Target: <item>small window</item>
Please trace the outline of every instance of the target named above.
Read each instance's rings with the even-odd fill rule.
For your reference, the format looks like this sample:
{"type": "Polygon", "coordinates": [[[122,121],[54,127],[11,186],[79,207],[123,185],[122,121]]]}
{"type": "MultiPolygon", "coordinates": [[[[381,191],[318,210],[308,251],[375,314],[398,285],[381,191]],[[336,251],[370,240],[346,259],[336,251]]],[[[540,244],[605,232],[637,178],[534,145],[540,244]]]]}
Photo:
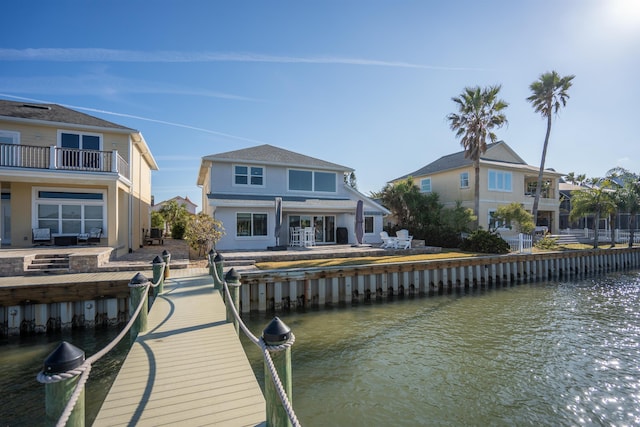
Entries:
{"type": "Polygon", "coordinates": [[[336,173],[318,172],[314,172],[314,191],[321,192],[336,192],[336,173]]]}
{"type": "Polygon", "coordinates": [[[234,184],[239,185],[264,186],[264,168],[262,167],[241,165],[235,165],[234,168],[234,184]]]}
{"type": "Polygon", "coordinates": [[[460,188],[469,188],[469,173],[467,172],[464,172],[460,173],[460,188]]]}
{"type": "Polygon", "coordinates": [[[366,234],[370,234],[374,233],[374,217],[372,216],[365,216],[364,219],[364,231],[366,234]]]}
{"type": "Polygon", "coordinates": [[[306,191],[312,191],[313,179],[313,175],[311,171],[306,171],[289,169],[289,190],[306,191]]]}
{"type": "Polygon", "coordinates": [[[421,184],[420,186],[421,192],[427,193],[432,191],[431,182],[431,178],[426,178],[421,180],[421,184]]]}

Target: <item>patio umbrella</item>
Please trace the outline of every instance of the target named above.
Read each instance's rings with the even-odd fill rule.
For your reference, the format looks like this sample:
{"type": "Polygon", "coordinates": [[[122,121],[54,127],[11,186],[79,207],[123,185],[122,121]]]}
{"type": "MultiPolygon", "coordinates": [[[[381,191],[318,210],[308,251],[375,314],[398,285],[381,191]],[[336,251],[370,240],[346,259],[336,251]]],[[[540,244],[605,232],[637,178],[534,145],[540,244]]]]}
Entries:
{"type": "Polygon", "coordinates": [[[356,207],[355,230],[356,240],[358,245],[361,245],[363,243],[364,229],[364,222],[363,201],[358,199],[356,207]]]}
{"type": "Polygon", "coordinates": [[[280,245],[279,244],[279,239],[282,223],[282,198],[280,197],[276,197],[275,200],[275,230],[276,246],[280,245]]]}

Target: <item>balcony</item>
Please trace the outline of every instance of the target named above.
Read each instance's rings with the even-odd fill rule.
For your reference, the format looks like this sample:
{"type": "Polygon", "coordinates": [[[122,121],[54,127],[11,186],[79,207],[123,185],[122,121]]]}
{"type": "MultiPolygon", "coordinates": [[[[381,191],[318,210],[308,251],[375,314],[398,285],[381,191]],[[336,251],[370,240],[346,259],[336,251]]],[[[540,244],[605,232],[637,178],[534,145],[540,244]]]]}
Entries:
{"type": "Polygon", "coordinates": [[[76,149],[53,146],[33,146],[18,144],[0,144],[0,167],[37,169],[44,170],[64,170],[106,173],[117,173],[126,179],[130,179],[129,164],[115,151],[103,151],[76,149]]]}
{"type": "MultiPolygon", "coordinates": [[[[548,181],[543,183],[540,194],[540,199],[555,199],[555,188],[552,187],[550,182],[548,181]]],[[[537,180],[533,181],[525,181],[524,192],[525,196],[535,197],[535,195],[537,184],[537,180]]]]}

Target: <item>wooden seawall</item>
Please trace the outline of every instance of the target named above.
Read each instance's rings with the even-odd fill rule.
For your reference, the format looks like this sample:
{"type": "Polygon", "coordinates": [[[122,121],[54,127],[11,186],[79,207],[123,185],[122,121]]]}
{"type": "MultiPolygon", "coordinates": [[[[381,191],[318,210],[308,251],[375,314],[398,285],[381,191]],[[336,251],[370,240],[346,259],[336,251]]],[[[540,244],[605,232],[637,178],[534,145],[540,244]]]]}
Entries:
{"type": "Polygon", "coordinates": [[[233,426],[264,425],[265,420],[265,400],[232,324],[226,322],[225,307],[219,292],[213,289],[213,282],[206,269],[177,271],[164,285],[165,292],[156,298],[148,316],[148,331],[139,335],[132,347],[93,425],[100,426],[216,425],[233,426]]]}
{"type": "Polygon", "coordinates": [[[617,271],[640,268],[640,248],[625,248],[602,249],[491,256],[481,256],[428,261],[280,270],[242,272],[241,310],[244,314],[253,311],[277,311],[305,307],[344,304],[404,296],[426,295],[474,287],[505,285],[514,283],[558,279],[564,280],[617,271]]]}

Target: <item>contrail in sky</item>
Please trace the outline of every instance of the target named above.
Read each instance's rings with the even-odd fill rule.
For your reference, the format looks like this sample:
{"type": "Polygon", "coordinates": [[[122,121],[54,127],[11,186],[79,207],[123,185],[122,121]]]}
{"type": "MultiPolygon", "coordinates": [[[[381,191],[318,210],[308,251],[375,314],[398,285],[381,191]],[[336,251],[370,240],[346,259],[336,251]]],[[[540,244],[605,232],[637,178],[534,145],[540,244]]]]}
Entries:
{"type": "Polygon", "coordinates": [[[77,106],[53,102],[22,97],[1,93],[0,96],[32,102],[48,104],[57,104],[68,108],[116,116],[129,118],[182,128],[194,130],[220,136],[233,139],[241,140],[254,143],[264,144],[265,142],[253,139],[202,128],[184,124],[144,117],[123,113],[113,112],[94,108],[77,106]]]}
{"type": "Polygon", "coordinates": [[[181,51],[160,51],[152,52],[96,48],[31,48],[27,49],[0,49],[0,60],[7,61],[44,61],[67,62],[172,62],[176,63],[217,62],[245,62],[307,64],[325,64],[390,67],[451,71],[476,71],[484,69],[472,67],[441,66],[398,61],[390,61],[332,56],[317,56],[303,57],[268,55],[252,53],[185,52],[181,51]]]}

